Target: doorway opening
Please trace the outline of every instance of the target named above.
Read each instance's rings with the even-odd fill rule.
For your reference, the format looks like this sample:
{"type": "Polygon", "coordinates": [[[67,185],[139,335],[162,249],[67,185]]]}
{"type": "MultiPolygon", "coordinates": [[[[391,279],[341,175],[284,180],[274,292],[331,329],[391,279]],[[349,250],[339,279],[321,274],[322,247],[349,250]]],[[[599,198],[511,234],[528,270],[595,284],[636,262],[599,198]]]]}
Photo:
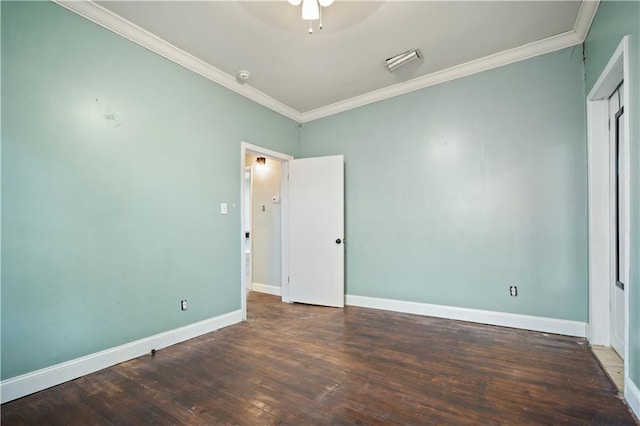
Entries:
{"type": "Polygon", "coordinates": [[[286,238],[288,223],[288,187],[286,183],[288,163],[293,157],[257,146],[241,142],[241,251],[241,302],[244,321],[247,317],[247,293],[252,290],[281,296],[283,301],[287,301],[288,289],[286,281],[288,266],[288,242],[286,238]]]}
{"type": "Polygon", "coordinates": [[[587,97],[588,146],[588,202],[589,224],[589,339],[591,344],[614,348],[623,359],[624,392],[627,396],[628,370],[628,347],[629,325],[628,316],[629,296],[628,281],[630,248],[629,243],[630,229],[629,212],[629,121],[625,117],[634,117],[627,109],[629,98],[628,85],[622,84],[629,76],[628,53],[629,39],[625,36],[587,97]]]}
{"type": "Polygon", "coordinates": [[[280,161],[264,156],[248,153],[245,158],[246,169],[245,174],[245,247],[247,291],[256,291],[281,296],[281,165],[280,161]]]}
{"type": "Polygon", "coordinates": [[[241,146],[241,264],[241,304],[243,319],[247,319],[247,290],[252,289],[281,295],[282,301],[339,307],[344,307],[344,159],[342,155],[306,158],[294,160],[293,157],[243,142],[241,146]],[[261,222],[278,223],[278,213],[280,229],[267,232],[266,242],[260,242],[259,229],[261,222]],[[261,261],[270,263],[266,268],[267,273],[259,276],[258,257],[261,243],[272,255],[261,261]],[[263,184],[267,191],[259,196],[257,189],[263,178],[271,182],[263,184]],[[258,281],[269,276],[269,284],[258,281]],[[279,179],[272,173],[279,167],[279,179]],[[251,167],[247,178],[247,166],[251,167]],[[249,212],[247,204],[253,206],[249,212]],[[250,254],[245,253],[248,245],[250,254]],[[269,212],[276,214],[269,218],[269,212]],[[270,170],[268,165],[273,166],[274,170],[270,170]],[[248,190],[252,195],[246,196],[248,190]]]}

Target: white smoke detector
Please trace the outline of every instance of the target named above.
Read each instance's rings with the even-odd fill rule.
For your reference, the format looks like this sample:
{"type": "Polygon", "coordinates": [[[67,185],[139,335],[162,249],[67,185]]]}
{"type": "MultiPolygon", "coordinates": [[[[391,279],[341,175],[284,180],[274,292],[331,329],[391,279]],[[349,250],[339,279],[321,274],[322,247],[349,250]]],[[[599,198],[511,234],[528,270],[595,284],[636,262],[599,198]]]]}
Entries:
{"type": "Polygon", "coordinates": [[[250,72],[246,70],[241,70],[237,72],[237,80],[242,83],[248,81],[251,76],[251,72],[250,72]]]}

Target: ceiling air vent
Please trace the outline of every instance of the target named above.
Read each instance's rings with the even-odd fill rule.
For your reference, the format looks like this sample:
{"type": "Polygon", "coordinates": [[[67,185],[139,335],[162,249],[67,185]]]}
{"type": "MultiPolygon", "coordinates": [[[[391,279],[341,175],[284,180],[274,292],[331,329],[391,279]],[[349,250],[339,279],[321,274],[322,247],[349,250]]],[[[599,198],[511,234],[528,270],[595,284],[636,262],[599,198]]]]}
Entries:
{"type": "Polygon", "coordinates": [[[393,72],[399,68],[415,60],[420,59],[422,55],[419,49],[414,49],[393,56],[393,57],[386,59],[385,64],[389,71],[393,72]]]}

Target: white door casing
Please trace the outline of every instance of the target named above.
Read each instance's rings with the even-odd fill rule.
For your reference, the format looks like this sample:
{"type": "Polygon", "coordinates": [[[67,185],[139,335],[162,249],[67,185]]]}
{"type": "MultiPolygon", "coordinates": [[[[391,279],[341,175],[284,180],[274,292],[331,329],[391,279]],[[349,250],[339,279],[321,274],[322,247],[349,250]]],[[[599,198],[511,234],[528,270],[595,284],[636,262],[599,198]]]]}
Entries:
{"type": "MultiPolygon", "coordinates": [[[[588,206],[589,228],[589,314],[588,337],[591,344],[611,346],[611,274],[612,268],[610,255],[612,247],[615,242],[615,237],[612,233],[610,210],[611,189],[610,180],[610,146],[608,124],[609,98],[623,81],[627,81],[630,75],[628,55],[629,49],[629,36],[624,36],[587,97],[588,169],[588,206]]],[[[623,128],[623,137],[621,141],[624,150],[628,153],[630,119],[636,119],[638,113],[625,108],[626,119],[621,124],[623,128]]],[[[629,288],[624,289],[624,340],[628,342],[629,330],[629,288]]],[[[624,365],[625,397],[629,402],[629,371],[628,346],[624,346],[624,365]]],[[[621,91],[622,103],[629,105],[629,85],[624,85],[621,91]]],[[[627,218],[624,231],[626,236],[630,235],[630,224],[627,218]]],[[[624,249],[629,257],[628,244],[624,249]]],[[[629,175],[623,177],[628,184],[629,175]]]]}
{"type": "Polygon", "coordinates": [[[289,301],[328,306],[344,307],[344,160],[342,155],[333,156],[289,160],[289,301]]]}

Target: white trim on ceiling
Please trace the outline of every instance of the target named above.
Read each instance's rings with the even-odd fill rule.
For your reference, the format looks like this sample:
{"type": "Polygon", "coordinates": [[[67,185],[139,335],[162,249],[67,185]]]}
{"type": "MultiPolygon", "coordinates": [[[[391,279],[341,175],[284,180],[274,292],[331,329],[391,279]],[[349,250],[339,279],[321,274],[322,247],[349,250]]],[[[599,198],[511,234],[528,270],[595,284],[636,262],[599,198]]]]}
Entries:
{"type": "Polygon", "coordinates": [[[573,30],[579,38],[581,43],[585,40],[595,15],[600,2],[600,0],[583,0],[580,6],[579,12],[575,22],[573,30]]]}
{"type": "Polygon", "coordinates": [[[596,12],[600,0],[583,0],[576,19],[573,30],[469,62],[345,100],[307,112],[301,113],[251,86],[238,83],[234,77],[229,75],[165,41],[140,27],[89,0],[50,0],[55,3],[178,64],[214,82],[256,102],[299,123],[304,123],[393,97],[509,64],[576,45],[583,42],[596,12]]]}
{"type": "Polygon", "coordinates": [[[568,47],[581,43],[575,32],[571,31],[559,35],[475,60],[413,79],[326,106],[302,114],[302,123],[307,122],[387,99],[478,73],[568,47]]]}
{"type": "Polygon", "coordinates": [[[321,118],[369,104],[400,95],[457,79],[523,60],[569,47],[582,43],[585,39],[596,12],[600,0],[584,0],[580,6],[573,30],[538,41],[481,58],[443,70],[439,71],[342,101],[301,114],[303,123],[321,118]]]}
{"type": "Polygon", "coordinates": [[[292,108],[278,101],[266,94],[248,85],[242,84],[236,81],[235,77],[229,75],[171,44],[142,28],[91,1],[63,0],[51,0],[55,3],[81,16],[182,66],[220,85],[260,104],[295,121],[300,123],[300,113],[292,108]]]}

